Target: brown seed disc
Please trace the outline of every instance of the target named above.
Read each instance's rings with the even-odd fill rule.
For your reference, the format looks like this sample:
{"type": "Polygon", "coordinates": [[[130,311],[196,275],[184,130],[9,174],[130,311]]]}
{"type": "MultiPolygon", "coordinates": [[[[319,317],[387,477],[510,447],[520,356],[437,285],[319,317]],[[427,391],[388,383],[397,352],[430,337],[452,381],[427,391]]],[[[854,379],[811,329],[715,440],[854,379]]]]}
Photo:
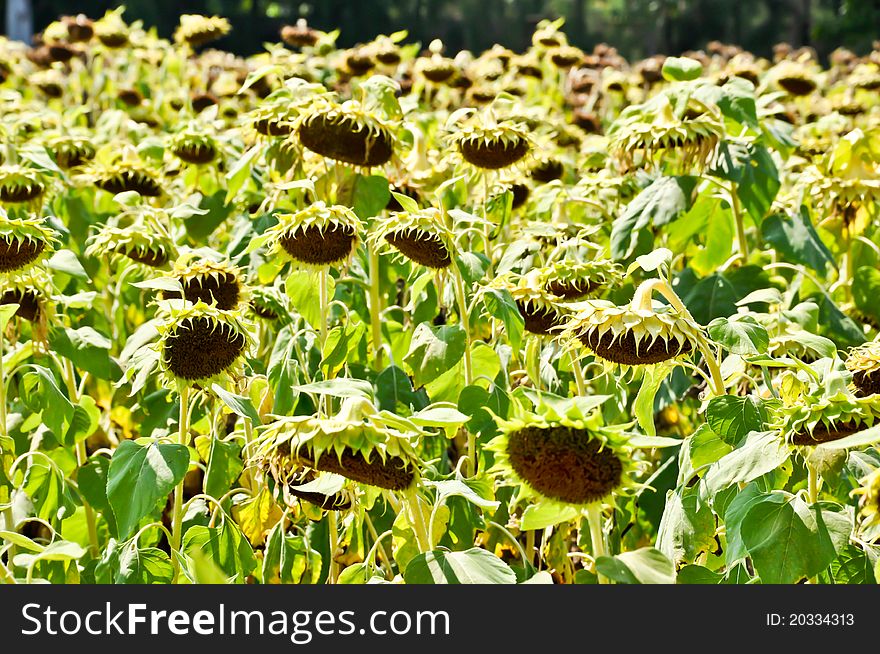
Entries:
{"type": "Polygon", "coordinates": [[[545,497],[570,504],[586,504],[600,500],[620,486],[623,472],[623,464],[618,455],[608,447],[602,448],[602,443],[585,430],[559,426],[550,428],[526,427],[509,434],[507,452],[509,463],[517,475],[545,497]]]}
{"type": "Polygon", "coordinates": [[[554,280],[547,283],[545,289],[552,294],[567,300],[579,298],[589,294],[600,288],[603,284],[600,282],[588,279],[570,280],[571,281],[554,280]]]}
{"type": "Polygon", "coordinates": [[[600,119],[597,114],[578,108],[573,112],[572,119],[572,124],[578,127],[588,134],[602,134],[602,128],[600,119]]]}
{"type": "Polygon", "coordinates": [[[524,139],[516,138],[512,141],[508,142],[497,140],[486,142],[478,138],[466,138],[459,142],[459,150],[466,161],[479,168],[493,170],[504,168],[514,164],[525,156],[529,150],[528,142],[524,139]]]}
{"type": "Polygon", "coordinates": [[[373,453],[369,460],[359,451],[354,451],[346,447],[339,458],[335,451],[324,451],[314,466],[317,470],[336,473],[357,482],[393,491],[401,491],[410,487],[415,477],[415,469],[399,457],[388,455],[383,462],[378,453],[373,453]]]}
{"type": "Polygon", "coordinates": [[[530,191],[528,186],[524,184],[519,183],[512,185],[511,189],[513,196],[511,209],[516,209],[524,205],[528,198],[530,191]]]}
{"type": "Polygon", "coordinates": [[[251,308],[256,315],[261,318],[272,321],[277,320],[279,316],[272,308],[252,300],[251,304],[251,308]]]}
{"type": "Polygon", "coordinates": [[[563,174],[564,170],[563,164],[557,160],[548,160],[540,162],[532,171],[531,175],[534,180],[541,183],[548,183],[561,178],[563,174]]]}
{"type": "Polygon", "coordinates": [[[641,341],[637,346],[634,334],[628,331],[621,334],[615,339],[611,332],[607,331],[600,335],[598,331],[594,329],[579,336],[582,343],[592,350],[599,357],[611,362],[626,365],[645,365],[658,363],[692,351],[693,346],[688,340],[681,344],[676,341],[666,341],[660,338],[652,342],[646,339],[641,341]]]}
{"type": "Polygon", "coordinates": [[[791,444],[801,446],[807,446],[830,442],[839,440],[868,427],[863,423],[852,420],[844,423],[838,423],[830,427],[822,423],[817,424],[811,434],[807,431],[797,432],[791,436],[791,444]]]}
{"type": "Polygon", "coordinates": [[[266,136],[286,136],[292,133],[293,129],[293,125],[287,122],[283,122],[278,119],[263,118],[255,121],[254,126],[257,132],[266,136]]]}
{"type": "Polygon", "coordinates": [[[333,223],[321,230],[318,226],[312,225],[304,229],[297,230],[281,238],[280,243],[283,249],[295,260],[312,265],[327,265],[337,263],[347,258],[352,251],[356,236],[354,229],[348,226],[333,223]]]}
{"type": "Polygon", "coordinates": [[[519,74],[525,77],[531,77],[529,78],[539,79],[539,80],[543,78],[543,72],[540,67],[533,65],[528,64],[524,64],[517,67],[519,74]]]}
{"type": "Polygon", "coordinates": [[[401,62],[401,55],[399,51],[392,49],[387,50],[383,50],[376,53],[375,58],[381,63],[385,65],[395,65],[401,62]]]}
{"type": "Polygon", "coordinates": [[[76,50],[64,43],[59,42],[48,45],[48,50],[49,56],[52,62],[61,63],[65,63],[71,60],[76,54],[76,50]]]}
{"type": "Polygon", "coordinates": [[[165,341],[163,356],[168,369],[177,377],[186,380],[206,379],[223,372],[233,365],[245,347],[245,337],[229,325],[204,317],[195,317],[177,326],[165,341]]]}
{"type": "Polygon", "coordinates": [[[173,153],[182,160],[188,163],[195,164],[207,164],[214,160],[217,154],[216,148],[212,145],[207,143],[198,143],[196,144],[186,144],[175,147],[173,153]]]}
{"type": "Polygon", "coordinates": [[[561,46],[561,42],[558,37],[549,35],[547,36],[543,36],[538,39],[539,44],[543,46],[549,48],[561,46]]]}
{"type": "Polygon", "coordinates": [[[318,113],[308,118],[301,124],[298,132],[301,143],[310,150],[328,158],[359,166],[370,167],[383,165],[390,160],[393,150],[390,135],[383,130],[371,134],[366,126],[360,124],[353,118],[349,116],[334,119],[325,114],[318,113]]]}
{"type": "Polygon", "coordinates": [[[422,73],[426,79],[434,83],[443,83],[449,81],[451,77],[455,74],[456,69],[452,66],[442,65],[429,65],[422,70],[422,73]]]}
{"type": "Polygon", "coordinates": [[[375,63],[369,56],[358,54],[351,54],[346,59],[346,65],[351,73],[357,76],[365,75],[367,73],[375,67],[375,63]]]}
{"type": "Polygon", "coordinates": [[[107,179],[97,180],[96,185],[101,189],[109,192],[115,194],[128,191],[135,191],[145,197],[156,197],[161,195],[161,188],[158,182],[147,175],[138,171],[124,170],[107,179]]]}
{"type": "Polygon", "coordinates": [[[136,89],[124,89],[119,91],[117,95],[118,99],[128,106],[132,107],[139,106],[143,101],[143,95],[136,89]]]}
{"type": "Polygon", "coordinates": [[[795,96],[804,96],[810,94],[816,87],[815,82],[811,80],[797,77],[783,77],[778,80],[778,84],[788,93],[795,96]]]}
{"type": "Polygon", "coordinates": [[[341,492],[328,495],[322,493],[298,490],[294,487],[304,485],[314,480],[317,476],[314,471],[307,469],[304,469],[294,474],[293,478],[289,481],[286,489],[289,494],[301,500],[306,501],[319,507],[325,510],[331,510],[342,511],[351,508],[351,501],[349,497],[341,492]]]}
{"type": "Polygon", "coordinates": [[[45,247],[45,243],[42,241],[25,239],[21,240],[15,239],[7,240],[4,238],[0,237],[0,272],[9,272],[17,270],[36,260],[45,247]]]}
{"type": "Polygon", "coordinates": [[[33,290],[20,290],[15,289],[4,292],[0,298],[0,305],[13,304],[20,305],[14,315],[30,322],[36,322],[40,316],[39,296],[33,290]]]}
{"type": "MultiPolygon", "coordinates": [[[[880,393],[880,371],[857,371],[853,373],[852,382],[862,395],[870,395],[880,393]]],[[[1,246],[3,241],[0,241],[1,246]]]]}
{"type": "Polygon", "coordinates": [[[855,85],[857,88],[865,90],[876,90],[880,89],[880,77],[874,77],[862,81],[855,85]]]}
{"type": "Polygon", "coordinates": [[[516,301],[517,307],[524,320],[524,329],[530,333],[540,335],[547,335],[552,333],[550,329],[560,326],[563,322],[561,317],[557,311],[552,308],[546,307],[546,308],[531,304],[527,306],[522,302],[516,301]]]}
{"type": "Polygon", "coordinates": [[[217,97],[209,93],[202,93],[194,95],[191,101],[193,109],[196,114],[200,113],[209,107],[216,105],[218,101],[217,97]]]}
{"type": "Polygon", "coordinates": [[[52,98],[58,98],[62,97],[63,93],[63,88],[57,83],[50,82],[48,83],[38,85],[38,87],[47,97],[52,98]]]}
{"type": "Polygon", "coordinates": [[[480,104],[484,104],[490,102],[495,99],[496,95],[493,91],[489,90],[478,89],[471,92],[471,98],[476,102],[480,104]]]}
{"type": "Polygon", "coordinates": [[[63,169],[68,169],[82,165],[94,157],[94,153],[84,149],[75,147],[73,148],[61,148],[55,151],[55,158],[58,165],[63,169]]]}
{"type": "Polygon", "coordinates": [[[94,34],[93,21],[82,15],[74,17],[70,16],[63,17],[62,21],[66,27],[69,40],[72,42],[86,42],[90,40],[94,34]]]}
{"type": "Polygon", "coordinates": [[[127,34],[120,32],[116,32],[114,33],[103,33],[98,35],[98,38],[103,45],[109,48],[120,48],[128,44],[129,40],[127,34]]]}
{"type": "Polygon", "coordinates": [[[448,267],[452,261],[449,251],[439,236],[418,230],[401,230],[390,233],[385,236],[386,241],[412,261],[427,267],[437,269],[448,267]]]}
{"type": "MultiPolygon", "coordinates": [[[[222,275],[217,278],[210,275],[201,275],[187,279],[179,278],[183,287],[185,299],[189,302],[195,304],[200,301],[209,304],[215,302],[218,309],[226,311],[234,309],[240,298],[240,286],[238,280],[232,275],[222,275]]],[[[163,293],[164,299],[180,299],[180,293],[168,292],[163,293]]]]}
{"type": "Polygon", "coordinates": [[[557,53],[551,54],[551,60],[554,65],[559,68],[566,69],[573,67],[581,61],[582,57],[578,55],[557,53]]]}
{"type": "Polygon", "coordinates": [[[41,197],[45,189],[42,184],[38,183],[30,185],[18,184],[0,185],[0,201],[8,203],[23,203],[32,201],[41,197]]]}
{"type": "Polygon", "coordinates": [[[218,28],[214,27],[211,27],[188,34],[185,38],[186,41],[191,47],[195,48],[220,38],[224,36],[224,32],[218,28]]]}
{"type": "Polygon", "coordinates": [[[135,249],[128,251],[124,251],[122,254],[132,260],[139,263],[152,267],[161,267],[168,263],[169,259],[168,253],[163,250],[142,250],[135,249]]]}
{"type": "Polygon", "coordinates": [[[313,46],[319,41],[319,35],[317,31],[306,26],[290,25],[285,25],[281,31],[281,39],[288,45],[292,47],[306,47],[313,46]]]}

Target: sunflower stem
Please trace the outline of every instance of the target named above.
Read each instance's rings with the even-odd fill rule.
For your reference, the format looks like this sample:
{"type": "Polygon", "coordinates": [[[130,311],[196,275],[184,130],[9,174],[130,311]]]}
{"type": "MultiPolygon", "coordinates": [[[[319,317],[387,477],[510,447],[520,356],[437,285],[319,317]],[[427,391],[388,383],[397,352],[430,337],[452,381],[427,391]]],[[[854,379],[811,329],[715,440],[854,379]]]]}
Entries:
{"type": "MultiPolygon", "coordinates": [[[[3,357],[5,349],[4,329],[0,327],[0,436],[5,440],[7,435],[6,380],[3,365],[3,357]]],[[[4,503],[8,503],[3,512],[5,530],[15,532],[15,525],[11,502],[11,487],[4,486],[2,499],[4,503]]],[[[2,452],[2,462],[5,477],[10,478],[8,472],[13,464],[13,454],[7,454],[0,442],[0,452],[2,452]]],[[[11,566],[15,551],[15,546],[11,544],[7,551],[7,560],[11,566]]]]}
{"type": "MultiPolygon", "coordinates": [[[[535,530],[528,530],[526,533],[526,544],[527,560],[530,565],[534,566],[535,556],[535,530]]],[[[538,558],[540,559],[540,555],[538,558]]]]}
{"type": "MultiPolygon", "coordinates": [[[[454,267],[453,274],[460,323],[465,332],[466,339],[464,355],[464,378],[465,386],[471,385],[473,381],[473,374],[471,354],[471,340],[469,326],[469,315],[464,280],[459,270],[454,267]]],[[[473,477],[477,470],[476,453],[476,434],[468,431],[468,460],[467,477],[473,477]]]]}
{"type": "Polygon", "coordinates": [[[572,371],[575,381],[578,396],[583,397],[587,395],[587,390],[582,368],[580,362],[580,360],[573,349],[568,351],[571,363],[572,371]]]}
{"type": "Polygon", "coordinates": [[[608,584],[609,580],[599,573],[597,562],[599,558],[605,555],[605,549],[604,536],[602,526],[603,520],[601,506],[597,501],[589,504],[586,510],[591,537],[593,558],[596,569],[596,573],[599,584],[608,584]]]}
{"type": "MultiPolygon", "coordinates": [[[[179,559],[180,553],[182,534],[184,479],[175,487],[172,520],[172,531],[171,554],[173,570],[173,576],[172,583],[177,583],[180,571],[180,563],[179,559]]],[[[189,405],[191,389],[187,385],[181,389],[179,398],[180,402],[178,444],[187,446],[189,427],[189,405]]]]}
{"type": "Polygon", "coordinates": [[[370,297],[370,309],[372,336],[372,342],[374,361],[374,368],[378,371],[382,370],[383,360],[382,340],[381,331],[381,314],[380,285],[379,270],[380,266],[379,255],[374,248],[369,248],[370,297]]]}
{"type": "Polygon", "coordinates": [[[748,242],[746,236],[742,211],[736,185],[732,184],[730,189],[731,207],[735,221],[738,249],[740,256],[745,263],[748,259],[749,252],[748,249],[748,242]]]}
{"type": "Polygon", "coordinates": [[[808,500],[811,505],[817,502],[819,493],[819,476],[818,471],[815,466],[808,462],[807,464],[808,476],[808,500]]]}
{"type": "MultiPolygon", "coordinates": [[[[319,352],[322,359],[324,356],[324,350],[326,343],[328,331],[329,315],[329,308],[328,285],[329,268],[324,266],[319,275],[319,287],[321,318],[320,317],[319,352]]],[[[322,395],[320,400],[324,413],[329,416],[331,410],[332,400],[325,395],[322,395]]]]}
{"type": "Polygon", "coordinates": [[[329,553],[329,562],[327,584],[336,584],[338,579],[339,572],[337,563],[335,559],[336,553],[338,549],[338,517],[336,511],[327,511],[328,519],[329,553]]]}
{"type": "MultiPolygon", "coordinates": [[[[83,505],[89,538],[91,556],[97,558],[100,552],[98,540],[95,514],[89,503],[83,497],[83,505]]],[[[71,359],[63,358],[63,375],[70,401],[76,406],[79,402],[79,396],[75,381],[75,371],[71,359]]],[[[88,457],[84,438],[75,442],[75,451],[78,470],[86,464],[88,457]]]]}
{"type": "Polygon", "coordinates": [[[428,533],[423,514],[420,506],[417,492],[414,488],[406,492],[406,500],[410,515],[410,519],[416,538],[420,552],[423,553],[430,551],[432,547],[430,537],[428,533]]]}

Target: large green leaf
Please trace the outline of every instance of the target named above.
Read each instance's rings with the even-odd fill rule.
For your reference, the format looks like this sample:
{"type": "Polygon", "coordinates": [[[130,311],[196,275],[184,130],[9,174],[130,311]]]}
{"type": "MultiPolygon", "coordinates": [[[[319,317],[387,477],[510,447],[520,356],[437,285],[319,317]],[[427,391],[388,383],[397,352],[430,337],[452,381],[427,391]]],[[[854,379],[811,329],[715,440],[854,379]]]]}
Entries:
{"type": "Polygon", "coordinates": [[[489,288],[484,291],[483,299],[488,313],[503,322],[508,340],[514,349],[518,350],[521,346],[524,327],[524,320],[517,306],[509,292],[503,289],[493,289],[489,288]]]}
{"type": "Polygon", "coordinates": [[[436,550],[415,556],[407,565],[404,574],[404,579],[407,584],[516,584],[516,575],[504,562],[488,551],[478,548],[472,548],[461,552],[451,552],[436,550]]]}
{"type": "Polygon", "coordinates": [[[165,584],[170,583],[173,577],[173,570],[170,558],[166,552],[154,547],[138,548],[137,543],[131,542],[119,551],[117,562],[118,568],[115,581],[121,584],[165,584]]]}
{"type": "Polygon", "coordinates": [[[627,584],[675,584],[675,566],[660,550],[650,547],[646,547],[634,551],[624,552],[613,557],[607,556],[602,556],[597,559],[596,565],[599,573],[617,582],[627,584]]]}
{"type": "Polygon", "coordinates": [[[465,352],[467,336],[464,330],[458,325],[433,326],[426,323],[420,323],[416,328],[413,334],[408,353],[404,356],[404,361],[413,373],[414,387],[420,387],[432,381],[447,371],[461,359],[465,352]]]}
{"type": "Polygon", "coordinates": [[[836,263],[831,253],[819,237],[815,230],[806,207],[801,207],[801,211],[788,216],[779,213],[768,216],[761,224],[763,239],[771,244],[777,252],[784,256],[787,261],[806,265],[824,275],[828,266],[836,267],[836,263]]]}
{"type": "Polygon", "coordinates": [[[671,490],[667,492],[665,509],[658,529],[657,540],[657,548],[670,560],[677,564],[684,562],[692,562],[699,553],[714,549],[715,517],[707,504],[700,501],[698,488],[693,487],[682,489],[681,493],[671,490]]]}
{"type": "Polygon", "coordinates": [[[189,528],[183,538],[182,549],[184,553],[191,556],[195,551],[203,554],[222,570],[233,582],[241,584],[245,583],[249,574],[253,571],[257,564],[253,551],[247,540],[231,520],[227,519],[218,527],[211,527],[196,525],[189,528]]]}
{"type": "Polygon", "coordinates": [[[738,443],[747,433],[763,429],[768,417],[767,411],[762,400],[751,396],[738,396],[726,395],[714,398],[710,401],[706,411],[706,421],[715,433],[726,442],[731,445],[738,443]]]}
{"type": "Polygon", "coordinates": [[[711,496],[735,483],[746,483],[778,468],[790,457],[790,451],[783,438],[775,431],[749,433],[742,444],[734,450],[711,465],[704,478],[707,492],[711,496]]]}
{"type": "Polygon", "coordinates": [[[107,476],[107,498],[116,518],[120,537],[127,538],[134,530],[141,519],[155,510],[158,501],[166,497],[184,477],[188,468],[190,457],[188,448],[183,445],[164,443],[152,443],[145,446],[129,440],[122,442],[113,455],[107,476]]]}
{"type": "Polygon", "coordinates": [[[765,327],[752,317],[738,315],[731,318],[718,318],[712,321],[707,327],[710,337],[716,342],[721,345],[731,353],[744,356],[761,354],[767,351],[769,344],[769,335],[765,327]]]}

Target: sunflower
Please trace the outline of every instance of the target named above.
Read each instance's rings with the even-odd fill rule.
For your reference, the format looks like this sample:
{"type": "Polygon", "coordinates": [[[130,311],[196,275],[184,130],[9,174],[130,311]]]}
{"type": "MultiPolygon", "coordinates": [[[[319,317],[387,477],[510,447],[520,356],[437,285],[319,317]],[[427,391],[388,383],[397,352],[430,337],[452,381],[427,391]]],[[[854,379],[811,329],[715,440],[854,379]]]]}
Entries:
{"type": "Polygon", "coordinates": [[[385,424],[377,409],[367,400],[360,398],[344,398],[339,413],[330,418],[311,416],[282,417],[267,426],[259,438],[257,459],[279,472],[282,479],[286,479],[304,466],[319,471],[337,474],[359,483],[386,490],[402,492],[413,488],[419,478],[419,460],[409,435],[385,424]]]}
{"type": "Polygon", "coordinates": [[[636,485],[633,479],[637,470],[627,438],[618,430],[602,427],[600,416],[590,413],[585,414],[575,402],[568,401],[552,407],[540,405],[537,412],[526,411],[514,405],[515,415],[507,420],[494,417],[500,433],[485,447],[496,456],[491,473],[520,485],[518,500],[536,498],[550,504],[584,507],[606,501],[616,494],[622,494],[636,485]]]}
{"type": "Polygon", "coordinates": [[[134,191],[145,197],[158,197],[162,195],[163,190],[157,175],[143,163],[139,161],[129,159],[110,164],[93,161],[85,172],[84,178],[88,180],[98,188],[115,195],[123,192],[134,191]]]}
{"type": "MultiPolygon", "coordinates": [[[[107,257],[114,263],[123,257],[149,270],[166,266],[168,262],[177,256],[175,243],[164,230],[157,228],[154,221],[149,220],[145,208],[140,212],[124,213],[104,225],[90,238],[85,252],[86,256],[107,257]]],[[[165,211],[155,210],[155,213],[164,215],[165,211]]]]}
{"type": "Polygon", "coordinates": [[[54,303],[52,299],[54,289],[51,277],[46,271],[38,269],[12,273],[3,275],[0,290],[0,305],[13,304],[20,305],[14,315],[19,318],[32,324],[32,339],[43,346],[46,342],[48,333],[48,323],[54,315],[54,303]]]}
{"type": "Polygon", "coordinates": [[[229,33],[231,26],[227,19],[215,16],[209,17],[193,14],[182,14],[180,18],[180,22],[173,35],[175,42],[180,44],[185,43],[194,48],[218,39],[229,33]]]}
{"type": "Polygon", "coordinates": [[[814,76],[806,66],[797,62],[787,60],[780,63],[771,70],[771,76],[778,86],[790,95],[798,97],[808,95],[814,91],[817,87],[817,82],[814,76]]]}
{"type": "Polygon", "coordinates": [[[860,497],[859,502],[860,515],[864,518],[866,526],[875,526],[880,525],[880,467],[860,480],[860,487],[854,490],[852,494],[860,497]]]}
{"type": "Polygon", "coordinates": [[[279,322],[283,324],[290,322],[290,312],[286,294],[278,291],[275,287],[255,287],[251,289],[250,309],[253,314],[259,318],[269,322],[279,322]]]}
{"type": "Polygon", "coordinates": [[[563,259],[552,263],[541,269],[541,277],[544,281],[544,287],[547,292],[559,297],[565,301],[576,300],[595,293],[607,287],[623,281],[623,274],[620,265],[608,259],[598,259],[591,261],[586,261],[571,259],[563,259]]]}
{"type": "Polygon", "coordinates": [[[368,167],[385,165],[391,158],[394,151],[394,137],[390,126],[373,114],[364,110],[359,102],[349,100],[341,104],[325,101],[317,103],[314,108],[303,116],[298,124],[297,133],[301,144],[309,150],[327,158],[357,166],[368,167]]]}
{"type": "Polygon", "coordinates": [[[297,468],[288,466],[278,469],[277,464],[284,460],[274,459],[269,466],[268,473],[275,483],[276,489],[280,489],[281,501],[287,506],[293,508],[300,500],[316,506],[327,511],[344,511],[350,509],[353,504],[352,494],[343,488],[346,480],[343,476],[330,473],[319,473],[309,468],[303,467],[297,468]]]}
{"type": "Polygon", "coordinates": [[[94,34],[105,47],[112,49],[118,49],[126,46],[129,42],[129,27],[124,21],[121,16],[123,8],[119,8],[112,11],[108,11],[104,16],[93,24],[94,34]]]}
{"type": "Polygon", "coordinates": [[[536,182],[543,183],[548,183],[562,178],[565,171],[564,163],[558,157],[546,156],[537,160],[536,164],[531,168],[530,175],[536,182]]]}
{"type": "Polygon", "coordinates": [[[315,46],[318,42],[322,33],[315,29],[308,26],[306,19],[300,18],[295,25],[286,25],[281,28],[280,35],[283,42],[289,46],[302,48],[315,46]]]}
{"type": "Polygon", "coordinates": [[[794,446],[812,446],[839,440],[874,425],[880,418],[880,411],[874,398],[856,397],[844,391],[839,391],[832,395],[814,393],[802,395],[796,403],[785,406],[781,409],[782,418],[781,429],[788,443],[794,446]]]}
{"type": "Polygon", "coordinates": [[[654,165],[659,152],[663,152],[665,156],[674,151],[681,153],[684,165],[689,166],[693,164],[703,167],[711,163],[718,144],[724,134],[723,124],[720,118],[706,106],[693,106],[694,111],[678,116],[668,96],[660,95],[623,116],[611,126],[608,133],[610,138],[609,148],[630,168],[634,165],[635,156],[641,152],[645,162],[654,165]]]}
{"type": "Polygon", "coordinates": [[[381,247],[383,241],[399,252],[403,256],[422,266],[435,269],[443,269],[451,266],[454,249],[453,234],[444,223],[441,212],[434,207],[415,211],[397,211],[377,221],[369,237],[375,247],[381,247]]]}
{"type": "Polygon", "coordinates": [[[631,302],[624,306],[617,306],[610,302],[599,300],[587,300],[576,305],[577,310],[567,324],[563,336],[576,338],[599,358],[617,364],[633,366],[654,364],[688,354],[703,343],[703,338],[700,326],[688,314],[668,305],[654,306],[649,293],[640,293],[654,280],[648,280],[636,292],[631,302]]]}
{"type": "MultiPolygon", "coordinates": [[[[206,259],[191,260],[193,256],[186,256],[177,261],[170,276],[181,284],[183,298],[193,305],[200,302],[214,306],[223,311],[232,311],[245,304],[248,293],[244,285],[240,270],[229,263],[220,263],[206,259]]],[[[181,299],[181,292],[163,291],[163,300],[181,299]]]]}
{"type": "Polygon", "coordinates": [[[38,263],[52,252],[57,241],[57,233],[46,225],[45,221],[37,217],[21,218],[10,218],[0,209],[0,273],[20,272],[38,263]]]}
{"type": "Polygon", "coordinates": [[[852,373],[852,382],[856,389],[863,395],[872,395],[880,393],[880,342],[874,341],[855,348],[851,349],[845,363],[846,368],[852,373]]]}
{"type": "Polygon", "coordinates": [[[188,128],[173,135],[169,138],[169,148],[174,155],[186,163],[196,165],[205,165],[214,161],[218,157],[219,148],[214,138],[206,133],[188,128]]]}
{"type": "Polygon", "coordinates": [[[7,204],[23,204],[37,208],[40,204],[49,184],[47,176],[42,172],[34,168],[17,165],[1,165],[0,170],[0,202],[7,204]]]}
{"type": "Polygon", "coordinates": [[[158,355],[158,363],[167,380],[178,387],[196,384],[209,388],[214,381],[222,381],[238,372],[241,367],[243,357],[254,343],[247,325],[237,311],[224,311],[200,301],[194,304],[177,301],[160,303],[159,317],[162,321],[159,327],[160,340],[153,346],[158,355]]]}
{"type": "Polygon", "coordinates": [[[457,72],[457,66],[453,60],[442,56],[438,53],[433,53],[431,56],[418,59],[416,63],[416,69],[424,78],[433,83],[438,84],[448,83],[453,79],[457,72]]]}
{"type": "Polygon", "coordinates": [[[96,150],[87,135],[71,134],[62,134],[49,139],[46,146],[60,168],[67,170],[81,166],[95,158],[96,150]]]}
{"type": "Polygon", "coordinates": [[[486,110],[467,122],[451,135],[450,139],[464,161],[480,170],[496,170],[508,168],[522,161],[532,151],[532,144],[525,125],[511,120],[497,122],[492,110],[486,110]]]}
{"type": "Polygon", "coordinates": [[[277,216],[279,222],[255,240],[254,245],[267,243],[271,244],[271,254],[287,257],[304,266],[320,267],[341,264],[350,258],[357,246],[362,226],[361,222],[351,209],[340,205],[327,205],[321,200],[293,214],[281,214],[277,216]]]}
{"type": "Polygon", "coordinates": [[[524,322],[524,329],[529,333],[541,336],[554,334],[564,325],[569,310],[560,297],[548,292],[544,287],[539,269],[523,275],[511,272],[500,275],[488,284],[486,288],[506,290],[512,298],[524,322]]]}

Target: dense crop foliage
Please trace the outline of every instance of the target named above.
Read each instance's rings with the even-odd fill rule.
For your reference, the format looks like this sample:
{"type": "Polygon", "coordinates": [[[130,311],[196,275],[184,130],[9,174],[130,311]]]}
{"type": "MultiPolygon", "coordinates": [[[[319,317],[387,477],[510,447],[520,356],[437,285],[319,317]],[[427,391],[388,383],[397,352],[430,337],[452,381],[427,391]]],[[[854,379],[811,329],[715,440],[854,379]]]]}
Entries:
{"type": "Polygon", "coordinates": [[[48,27],[39,46],[0,43],[2,158],[0,169],[0,509],[0,576],[5,582],[100,583],[523,583],[874,583],[880,542],[880,347],[880,229],[880,56],[841,58],[823,70],[807,52],[780,50],[774,63],[724,45],[692,58],[651,59],[630,65],[605,46],[588,55],[567,43],[560,24],[541,23],[527,52],[449,53],[436,41],[424,52],[397,33],[345,51],[305,24],[288,26],[264,54],[244,60],[204,46],[231,29],[225,20],[185,15],[171,43],[111,13],[99,20],[65,19],[48,27]]]}

